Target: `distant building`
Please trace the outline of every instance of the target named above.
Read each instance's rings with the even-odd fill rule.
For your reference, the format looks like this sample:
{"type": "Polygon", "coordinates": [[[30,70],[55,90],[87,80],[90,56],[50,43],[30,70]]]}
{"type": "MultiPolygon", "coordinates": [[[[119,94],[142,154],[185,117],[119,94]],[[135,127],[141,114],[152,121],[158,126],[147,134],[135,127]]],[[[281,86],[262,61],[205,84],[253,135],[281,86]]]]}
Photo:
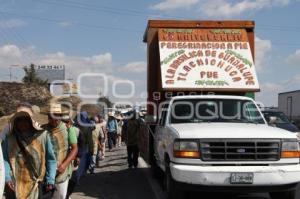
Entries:
{"type": "Polygon", "coordinates": [[[300,90],[294,90],[296,91],[291,91],[287,92],[279,93],[278,98],[278,109],[283,112],[288,116],[290,120],[293,120],[300,121],[300,90]]]}

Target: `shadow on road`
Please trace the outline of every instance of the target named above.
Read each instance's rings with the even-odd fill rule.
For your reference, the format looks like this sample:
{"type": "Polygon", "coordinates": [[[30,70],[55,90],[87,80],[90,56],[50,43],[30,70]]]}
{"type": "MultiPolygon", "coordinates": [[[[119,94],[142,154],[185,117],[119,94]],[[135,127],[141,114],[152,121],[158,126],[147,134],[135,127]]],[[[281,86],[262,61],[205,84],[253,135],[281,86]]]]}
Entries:
{"type": "MultiPolygon", "coordinates": [[[[248,194],[229,193],[227,192],[228,193],[214,192],[216,193],[208,192],[199,192],[193,191],[195,192],[187,191],[184,193],[185,197],[184,199],[269,199],[269,195],[266,193],[248,194]]],[[[154,179],[160,188],[162,189],[163,185],[163,176],[156,176],[156,178],[154,179]]],[[[167,196],[163,197],[166,198],[166,197],[167,196]]]]}
{"type": "Polygon", "coordinates": [[[155,196],[152,191],[148,183],[143,174],[143,169],[126,169],[115,172],[110,171],[97,173],[95,174],[90,174],[85,177],[81,180],[81,184],[76,190],[76,197],[71,196],[72,198],[92,198],[115,199],[155,199],[155,196]]]}
{"type": "MultiPolygon", "coordinates": [[[[100,163],[100,167],[96,169],[96,174],[89,174],[81,180],[81,185],[77,187],[74,194],[70,197],[73,199],[143,199],[166,199],[165,193],[162,190],[162,176],[158,179],[154,179],[149,168],[128,169],[126,160],[127,154],[124,146],[107,153],[107,157],[100,163]]],[[[267,193],[259,194],[248,194],[214,193],[192,192],[185,193],[185,199],[269,199],[269,195],[267,193]]]]}
{"type": "Polygon", "coordinates": [[[116,166],[123,166],[128,164],[125,163],[111,163],[113,164],[108,164],[101,166],[99,166],[100,170],[102,168],[116,166]]]}

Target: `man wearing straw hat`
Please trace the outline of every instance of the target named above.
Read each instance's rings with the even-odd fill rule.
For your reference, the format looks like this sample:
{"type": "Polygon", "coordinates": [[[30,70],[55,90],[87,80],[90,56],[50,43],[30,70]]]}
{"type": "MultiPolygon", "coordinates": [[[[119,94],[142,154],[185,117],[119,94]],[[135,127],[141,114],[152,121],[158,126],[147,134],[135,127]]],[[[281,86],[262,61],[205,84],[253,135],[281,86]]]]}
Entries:
{"type": "Polygon", "coordinates": [[[48,123],[43,127],[49,131],[51,140],[54,147],[54,151],[57,161],[57,168],[56,183],[55,183],[57,191],[54,194],[54,199],[64,199],[66,198],[69,179],[70,177],[70,169],[72,161],[75,159],[78,151],[77,144],[77,138],[76,133],[72,132],[68,133],[66,126],[61,120],[64,115],[70,113],[62,110],[62,104],[51,104],[50,109],[48,113],[48,123]]]}
{"type": "Polygon", "coordinates": [[[15,114],[10,121],[11,130],[9,134],[7,134],[3,145],[3,151],[5,163],[5,179],[9,194],[6,198],[29,199],[37,199],[41,197],[43,192],[44,187],[46,192],[54,192],[55,175],[57,166],[52,144],[48,132],[40,128],[30,114],[24,111],[20,111],[15,114]],[[45,182],[45,186],[41,186],[43,181],[45,182]]]}
{"type": "MultiPolygon", "coordinates": [[[[38,112],[36,111],[30,103],[26,102],[20,102],[16,107],[16,112],[20,112],[22,111],[26,112],[32,117],[33,115],[37,115],[38,112]]],[[[3,194],[4,185],[5,179],[4,173],[5,174],[3,158],[2,157],[2,148],[0,147],[0,168],[0,198],[3,194]]],[[[4,141],[7,136],[11,131],[12,127],[10,123],[7,123],[0,134],[0,141],[4,141]]],[[[34,121],[35,125],[35,126],[39,126],[38,122],[34,121]]],[[[4,189],[8,189],[7,185],[4,189]]],[[[6,191],[6,193],[8,192],[10,191],[6,191]]]]}
{"type": "MultiPolygon", "coordinates": [[[[16,108],[16,112],[20,112],[23,111],[29,113],[30,116],[38,114],[37,113],[34,109],[33,111],[33,107],[30,103],[26,102],[19,102],[21,103],[17,104],[16,108]]],[[[6,135],[9,134],[11,127],[12,126],[8,123],[3,129],[1,133],[0,134],[0,140],[5,140],[6,135]]],[[[39,124],[35,121],[34,121],[36,126],[39,126],[39,124]]]]}

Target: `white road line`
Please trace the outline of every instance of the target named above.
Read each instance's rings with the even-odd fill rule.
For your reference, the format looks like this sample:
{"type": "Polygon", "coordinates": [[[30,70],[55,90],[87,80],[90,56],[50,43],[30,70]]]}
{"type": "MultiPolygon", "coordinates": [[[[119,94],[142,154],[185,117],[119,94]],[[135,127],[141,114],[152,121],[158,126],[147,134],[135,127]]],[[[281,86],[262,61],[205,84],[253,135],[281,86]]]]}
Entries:
{"type": "MultiPolygon", "coordinates": [[[[163,192],[160,186],[156,180],[154,179],[153,178],[150,171],[144,169],[143,172],[143,173],[147,179],[148,183],[149,183],[152,190],[155,196],[155,199],[165,199],[164,193],[163,192]]],[[[143,158],[139,157],[139,167],[141,168],[149,168],[149,165],[145,162],[143,158]]]]}

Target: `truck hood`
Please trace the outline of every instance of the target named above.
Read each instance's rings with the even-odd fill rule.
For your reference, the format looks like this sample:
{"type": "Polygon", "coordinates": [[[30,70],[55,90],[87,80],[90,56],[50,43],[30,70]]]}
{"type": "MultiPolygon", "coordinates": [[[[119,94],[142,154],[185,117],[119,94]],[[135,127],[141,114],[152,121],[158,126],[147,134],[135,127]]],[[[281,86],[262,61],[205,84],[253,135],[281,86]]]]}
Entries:
{"type": "Polygon", "coordinates": [[[259,138],[296,139],[296,134],[285,130],[274,127],[271,127],[267,125],[262,124],[240,123],[185,123],[183,124],[170,124],[170,129],[178,133],[179,138],[234,138],[259,138]]]}

